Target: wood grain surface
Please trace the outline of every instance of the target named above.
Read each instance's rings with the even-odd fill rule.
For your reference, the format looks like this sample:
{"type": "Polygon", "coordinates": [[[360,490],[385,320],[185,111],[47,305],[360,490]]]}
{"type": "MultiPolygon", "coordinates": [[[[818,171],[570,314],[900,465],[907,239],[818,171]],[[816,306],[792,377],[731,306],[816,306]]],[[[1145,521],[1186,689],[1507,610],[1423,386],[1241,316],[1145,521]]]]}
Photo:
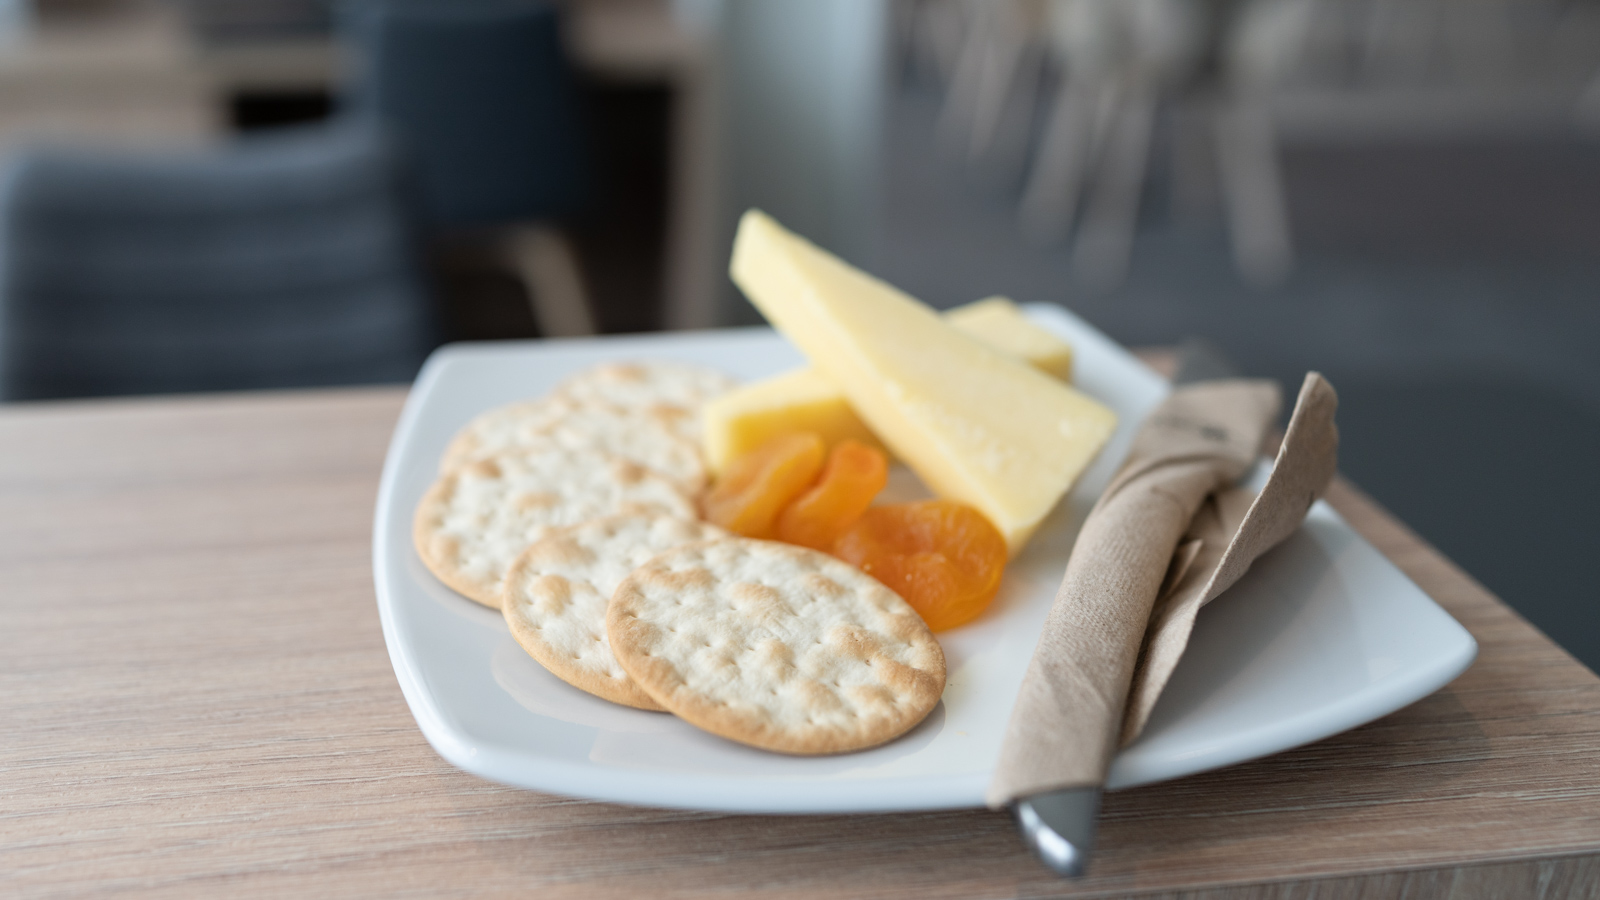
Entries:
{"type": "Polygon", "coordinates": [[[1108,796],[1091,877],[1071,884],[1051,876],[1025,852],[1008,817],[980,810],[894,815],[755,817],[636,808],[511,790],[455,771],[428,748],[405,706],[384,649],[371,582],[371,521],[382,458],[404,396],[397,388],[0,407],[0,896],[469,896],[998,897],[1144,895],[1186,898],[1600,896],[1600,681],[1348,484],[1329,498],[1351,522],[1473,632],[1482,647],[1478,662],[1449,688],[1373,724],[1271,759],[1108,796]]]}

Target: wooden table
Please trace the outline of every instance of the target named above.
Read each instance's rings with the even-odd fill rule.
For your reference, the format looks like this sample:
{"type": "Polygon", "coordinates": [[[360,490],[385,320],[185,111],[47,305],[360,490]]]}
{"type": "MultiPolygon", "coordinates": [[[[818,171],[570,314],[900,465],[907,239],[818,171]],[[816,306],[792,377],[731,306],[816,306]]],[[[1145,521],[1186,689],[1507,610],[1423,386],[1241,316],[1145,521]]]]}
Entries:
{"type": "Polygon", "coordinates": [[[397,388],[99,402],[0,407],[0,897],[92,894],[233,896],[376,895],[986,897],[1146,893],[1191,898],[1600,896],[1600,681],[1348,484],[1329,498],[1353,524],[1474,633],[1482,648],[1477,664],[1448,688],[1379,722],[1271,759],[1108,796],[1092,876],[1075,884],[1053,878],[1025,852],[1008,817],[982,810],[873,816],[755,817],[634,808],[512,790],[455,771],[428,748],[402,700],[381,638],[370,565],[371,521],[381,462],[405,394],[397,388]]]}

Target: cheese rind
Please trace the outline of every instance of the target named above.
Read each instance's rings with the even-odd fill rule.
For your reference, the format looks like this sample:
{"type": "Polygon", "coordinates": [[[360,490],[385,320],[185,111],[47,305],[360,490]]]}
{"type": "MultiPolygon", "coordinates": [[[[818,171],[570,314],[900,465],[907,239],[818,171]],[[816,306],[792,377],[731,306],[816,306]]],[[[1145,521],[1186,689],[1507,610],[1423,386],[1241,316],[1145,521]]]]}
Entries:
{"type": "Polygon", "coordinates": [[[986,515],[1004,535],[1012,553],[1018,551],[1099,451],[1116,426],[1112,411],[1051,377],[947,324],[934,311],[888,284],[854,268],[787,231],[766,215],[753,209],[743,216],[734,247],[731,275],[750,300],[837,386],[868,425],[936,494],[970,503],[986,515]]]}
{"type": "MultiPolygon", "coordinates": [[[[829,447],[849,438],[879,449],[885,449],[850,405],[846,396],[815,368],[806,367],[740,386],[707,402],[701,412],[706,462],[713,473],[719,473],[736,457],[752,451],[781,434],[803,430],[818,433],[829,447]]],[[[1008,298],[993,297],[944,312],[945,320],[994,347],[1021,358],[1040,370],[1065,379],[1070,373],[1072,355],[1071,346],[1027,318],[1008,298]]]]}

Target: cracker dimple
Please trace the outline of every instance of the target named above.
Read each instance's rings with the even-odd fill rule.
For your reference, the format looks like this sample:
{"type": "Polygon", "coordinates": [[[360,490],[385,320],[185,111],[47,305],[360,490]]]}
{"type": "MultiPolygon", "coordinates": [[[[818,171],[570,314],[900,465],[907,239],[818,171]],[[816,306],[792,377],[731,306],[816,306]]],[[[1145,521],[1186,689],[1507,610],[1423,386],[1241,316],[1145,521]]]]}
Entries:
{"type": "Polygon", "coordinates": [[[794,612],[784,600],[781,592],[771,586],[750,582],[737,582],[728,587],[728,593],[734,604],[732,608],[747,618],[760,621],[772,627],[780,627],[784,618],[793,616],[794,612]]]}
{"type": "Polygon", "coordinates": [[[607,613],[612,649],[624,669],[660,704],[691,723],[719,735],[765,749],[804,754],[843,752],[871,747],[902,734],[924,718],[939,700],[945,677],[944,658],[936,640],[904,602],[878,582],[837,559],[803,548],[739,537],[671,549],[642,566],[620,584],[607,613]]]}
{"type": "Polygon", "coordinates": [[[558,617],[569,608],[573,592],[571,580],[559,575],[542,575],[530,579],[524,589],[532,610],[536,611],[540,619],[558,617]]]}
{"type": "Polygon", "coordinates": [[[650,416],[673,431],[698,445],[700,438],[700,409],[705,402],[737,386],[737,382],[725,374],[700,365],[666,361],[602,364],[572,375],[556,387],[556,395],[579,403],[598,403],[620,407],[650,416]]]}
{"type": "Polygon", "coordinates": [[[508,567],[527,547],[558,528],[623,512],[642,512],[693,520],[695,512],[692,500],[668,480],[598,452],[578,452],[551,444],[498,454],[441,477],[419,503],[414,522],[415,545],[425,564],[444,582],[470,598],[493,608],[500,608],[499,585],[508,567]]]}
{"type": "Polygon", "coordinates": [[[839,625],[832,628],[827,632],[826,641],[841,654],[853,659],[865,661],[884,655],[885,649],[882,643],[875,634],[859,626],[853,625],[839,625]]]}
{"type": "Polygon", "coordinates": [[[807,720],[812,723],[819,717],[837,714],[845,710],[845,704],[840,695],[829,687],[816,680],[804,680],[797,685],[796,693],[807,708],[807,720]]]}
{"type": "MultiPolygon", "coordinates": [[[[683,490],[693,495],[705,487],[706,471],[697,440],[684,435],[675,415],[667,410],[638,410],[596,400],[585,401],[569,396],[558,395],[496,407],[472,419],[448,446],[439,466],[442,474],[462,468],[492,465],[488,458],[511,450],[551,444],[575,450],[602,452],[627,461],[673,480],[683,490]]],[[[688,410],[678,410],[677,414],[690,415],[688,410]]]]}
{"type": "Polygon", "coordinates": [[[849,590],[844,586],[822,574],[816,573],[810,573],[803,577],[802,582],[806,591],[814,595],[835,599],[845,596],[849,590]]]}
{"type": "Polygon", "coordinates": [[[756,663],[767,678],[772,684],[768,686],[773,692],[793,678],[795,672],[793,650],[780,640],[769,638],[759,642],[755,650],[756,663]]]}
{"type": "Polygon", "coordinates": [[[566,682],[608,700],[643,709],[661,709],[619,665],[606,638],[605,615],[611,596],[629,573],[662,551],[690,543],[723,538],[727,533],[707,523],[663,515],[606,517],[563,528],[534,543],[518,557],[507,573],[501,599],[502,611],[515,639],[540,663],[566,682]]]}
{"type": "Polygon", "coordinates": [[[455,436],[442,455],[439,468],[442,475],[457,470],[485,457],[524,445],[523,436],[528,429],[558,421],[574,407],[570,401],[540,398],[508,404],[483,412],[468,422],[455,436]]]}
{"type": "Polygon", "coordinates": [[[602,450],[670,478],[688,493],[697,493],[705,486],[706,469],[697,443],[680,435],[659,415],[645,414],[617,406],[587,403],[575,405],[569,413],[556,421],[526,430],[526,440],[544,438],[569,448],[602,450]]]}
{"type": "Polygon", "coordinates": [[[543,567],[575,567],[595,562],[597,558],[592,548],[584,545],[574,538],[569,530],[550,535],[524,551],[529,554],[534,564],[543,567]]]}
{"type": "Polygon", "coordinates": [[[690,593],[698,589],[708,588],[715,583],[715,576],[709,571],[702,568],[693,568],[676,571],[651,568],[637,573],[644,584],[662,591],[690,593]]]}
{"type": "Polygon", "coordinates": [[[897,702],[895,693],[881,685],[851,685],[843,691],[855,705],[873,715],[890,715],[897,702]]]}
{"type": "Polygon", "coordinates": [[[562,497],[556,492],[545,490],[537,490],[513,495],[510,501],[519,511],[530,514],[540,514],[553,510],[562,503],[562,497]]]}
{"type": "Polygon", "coordinates": [[[696,364],[666,361],[642,361],[601,364],[574,374],[557,386],[556,394],[584,402],[601,402],[632,409],[648,409],[665,405],[693,411],[707,401],[736,387],[738,382],[724,373],[696,364]]]}
{"type": "Polygon", "coordinates": [[[869,660],[880,680],[894,693],[911,693],[928,687],[930,677],[927,672],[887,656],[876,656],[869,660]]]}

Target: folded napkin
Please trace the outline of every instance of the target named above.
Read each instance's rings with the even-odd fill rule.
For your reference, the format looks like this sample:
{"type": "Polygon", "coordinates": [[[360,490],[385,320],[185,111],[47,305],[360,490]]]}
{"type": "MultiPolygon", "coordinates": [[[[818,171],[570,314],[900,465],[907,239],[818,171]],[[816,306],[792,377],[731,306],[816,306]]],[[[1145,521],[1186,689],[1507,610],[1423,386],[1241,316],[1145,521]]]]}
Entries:
{"type": "Polygon", "coordinates": [[[1254,464],[1282,402],[1273,382],[1240,379],[1199,383],[1177,389],[1147,419],[1136,436],[1128,458],[1085,521],[1022,684],[986,798],[993,809],[1041,792],[1102,785],[1117,749],[1138,735],[1186,646],[1198,608],[1236,582],[1255,559],[1293,532],[1332,479],[1337,459],[1336,392],[1319,374],[1306,377],[1268,483],[1255,497],[1235,484],[1254,464]]]}

